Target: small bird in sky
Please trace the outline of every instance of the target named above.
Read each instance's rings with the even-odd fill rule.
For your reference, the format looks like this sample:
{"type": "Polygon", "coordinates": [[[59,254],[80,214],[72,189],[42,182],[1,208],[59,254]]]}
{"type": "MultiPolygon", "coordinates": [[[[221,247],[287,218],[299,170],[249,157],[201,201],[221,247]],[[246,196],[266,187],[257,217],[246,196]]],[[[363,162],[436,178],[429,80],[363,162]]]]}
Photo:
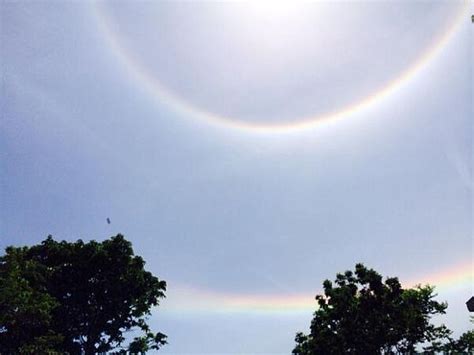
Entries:
{"type": "Polygon", "coordinates": [[[108,225],[109,224],[111,223],[110,218],[107,218],[106,220],[108,225]]]}

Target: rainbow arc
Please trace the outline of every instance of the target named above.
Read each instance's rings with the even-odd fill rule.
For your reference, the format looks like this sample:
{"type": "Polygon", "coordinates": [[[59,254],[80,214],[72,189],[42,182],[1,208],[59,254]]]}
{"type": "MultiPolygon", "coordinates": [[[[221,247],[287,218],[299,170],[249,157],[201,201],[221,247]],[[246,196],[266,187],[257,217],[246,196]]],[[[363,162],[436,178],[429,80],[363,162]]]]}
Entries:
{"type": "Polygon", "coordinates": [[[124,48],[114,30],[110,19],[98,1],[94,6],[98,25],[112,51],[132,76],[136,82],[140,83],[144,88],[161,102],[166,104],[185,117],[196,118],[213,125],[239,130],[243,132],[270,134],[279,134],[311,129],[348,118],[382,100],[395,92],[413,77],[435,57],[445,46],[461,24],[468,18],[469,2],[464,2],[460,8],[459,12],[447,26],[445,31],[421,54],[417,60],[408,67],[397,77],[390,81],[379,90],[356,102],[327,114],[303,117],[290,122],[270,123],[249,122],[241,120],[237,117],[225,116],[203,110],[187,102],[182,98],[171,93],[159,80],[149,73],[132,54],[124,48]]]}
{"type": "MultiPolygon", "coordinates": [[[[280,314],[292,315],[299,314],[311,314],[316,308],[315,294],[321,294],[320,290],[313,293],[275,294],[243,294],[219,292],[188,286],[177,286],[174,290],[171,285],[168,292],[169,300],[165,300],[161,310],[168,312],[193,313],[219,313],[230,314],[237,313],[280,314]]],[[[473,283],[474,272],[473,267],[474,263],[470,260],[456,265],[448,269],[407,281],[401,280],[403,287],[412,287],[419,284],[424,285],[429,284],[435,286],[435,292],[443,294],[462,289],[470,288],[473,283]]]]}

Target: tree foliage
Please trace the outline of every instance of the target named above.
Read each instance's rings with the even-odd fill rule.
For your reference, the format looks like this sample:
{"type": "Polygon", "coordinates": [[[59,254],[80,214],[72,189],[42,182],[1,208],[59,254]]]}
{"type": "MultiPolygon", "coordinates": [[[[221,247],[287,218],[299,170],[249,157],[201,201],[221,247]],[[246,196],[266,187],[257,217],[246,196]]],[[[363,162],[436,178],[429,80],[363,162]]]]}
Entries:
{"type": "Polygon", "coordinates": [[[85,243],[81,240],[71,243],[65,241],[57,242],[50,236],[40,244],[30,247],[7,247],[5,255],[0,258],[0,346],[2,354],[15,353],[38,353],[55,352],[75,354],[91,354],[110,351],[114,349],[131,350],[135,353],[157,348],[166,343],[166,335],[159,333],[153,333],[146,322],[146,318],[150,313],[152,307],[157,306],[166,289],[166,283],[144,270],[145,261],[140,257],[134,255],[131,243],[120,234],[101,243],[92,241],[85,243]],[[136,328],[142,331],[143,336],[135,338],[129,345],[130,349],[124,346],[126,332],[136,328]]]}
{"type": "Polygon", "coordinates": [[[447,303],[441,303],[435,300],[434,288],[428,285],[408,289],[404,289],[397,278],[387,278],[384,282],[382,276],[372,269],[367,268],[361,264],[356,264],[355,272],[349,271],[337,275],[334,283],[328,280],[323,282],[324,294],[315,296],[319,307],[315,312],[308,336],[301,333],[296,334],[296,346],[292,353],[298,355],[321,354],[370,354],[393,353],[414,353],[418,344],[427,343],[448,339],[450,332],[444,325],[436,326],[430,323],[431,316],[438,314],[444,314],[447,307],[447,303]]]}
{"type": "Polygon", "coordinates": [[[467,353],[471,354],[474,353],[474,330],[469,330],[461,335],[459,339],[455,341],[452,348],[448,348],[448,352],[450,350],[454,352],[461,353],[467,353]]]}
{"type": "MultiPolygon", "coordinates": [[[[438,341],[431,343],[433,344],[425,349],[432,353],[457,354],[474,354],[474,330],[469,330],[462,334],[458,339],[454,339],[448,336],[446,342],[438,341]]],[[[474,323],[474,318],[471,318],[471,323],[474,323]]]]}
{"type": "Polygon", "coordinates": [[[44,274],[48,271],[36,262],[25,258],[26,248],[16,248],[8,247],[5,256],[0,259],[0,348],[2,352],[13,353],[19,352],[34,353],[45,353],[53,351],[55,346],[63,340],[62,336],[54,332],[51,328],[53,323],[52,312],[59,304],[52,296],[48,294],[43,286],[44,282],[44,274]]]}

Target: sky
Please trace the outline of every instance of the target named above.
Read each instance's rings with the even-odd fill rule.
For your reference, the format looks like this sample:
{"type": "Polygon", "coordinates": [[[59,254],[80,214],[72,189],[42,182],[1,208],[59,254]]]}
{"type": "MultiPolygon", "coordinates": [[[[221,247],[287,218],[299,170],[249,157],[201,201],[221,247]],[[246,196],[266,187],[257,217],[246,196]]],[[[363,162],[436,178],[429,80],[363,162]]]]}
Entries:
{"type": "Polygon", "coordinates": [[[428,282],[437,286],[438,299],[448,301],[448,313],[436,321],[445,323],[458,335],[471,327],[465,301],[473,294],[472,181],[473,47],[472,5],[467,2],[296,2],[142,2],[2,1],[0,5],[1,123],[0,247],[37,244],[51,233],[57,239],[103,240],[120,232],[133,243],[135,252],[146,260],[146,268],[168,283],[167,297],[149,318],[152,326],[170,337],[161,354],[208,353],[289,354],[294,346],[294,333],[308,330],[322,281],[361,262],[387,276],[398,276],[406,287],[428,282]]]}

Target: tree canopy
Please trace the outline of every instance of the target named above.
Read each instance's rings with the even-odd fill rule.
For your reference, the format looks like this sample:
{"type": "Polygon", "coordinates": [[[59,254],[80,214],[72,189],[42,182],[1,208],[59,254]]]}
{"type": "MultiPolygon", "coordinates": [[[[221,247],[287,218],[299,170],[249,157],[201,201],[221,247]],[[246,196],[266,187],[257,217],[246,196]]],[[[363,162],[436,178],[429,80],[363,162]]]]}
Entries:
{"type": "Polygon", "coordinates": [[[161,333],[152,333],[146,321],[153,306],[157,306],[166,289],[166,282],[160,280],[144,269],[145,261],[139,256],[134,255],[131,243],[120,234],[102,242],[91,241],[86,243],[81,240],[74,242],[56,241],[50,236],[40,244],[30,247],[7,247],[5,255],[0,257],[0,348],[3,354],[54,352],[76,354],[84,353],[89,354],[114,350],[121,352],[129,351],[137,353],[159,348],[166,343],[166,336],[161,333]],[[136,329],[141,331],[142,335],[135,338],[125,345],[125,332],[136,329]]]}
{"type": "MultiPolygon", "coordinates": [[[[433,344],[425,349],[431,353],[457,354],[474,354],[474,330],[468,330],[462,334],[458,339],[454,339],[449,336],[448,335],[447,342],[437,341],[433,342],[433,344]]],[[[474,318],[471,318],[471,322],[474,323],[474,318]]]]}
{"type": "Polygon", "coordinates": [[[434,288],[428,285],[404,289],[397,278],[388,278],[384,281],[379,273],[360,264],[356,264],[354,272],[350,271],[337,275],[334,283],[328,280],[323,282],[324,294],[316,296],[318,306],[311,323],[309,335],[298,333],[295,340],[297,344],[293,351],[294,355],[327,354],[344,354],[414,353],[418,344],[429,343],[440,344],[444,340],[449,340],[450,331],[443,325],[436,326],[430,322],[433,315],[446,313],[447,304],[435,300],[434,288]]]}

